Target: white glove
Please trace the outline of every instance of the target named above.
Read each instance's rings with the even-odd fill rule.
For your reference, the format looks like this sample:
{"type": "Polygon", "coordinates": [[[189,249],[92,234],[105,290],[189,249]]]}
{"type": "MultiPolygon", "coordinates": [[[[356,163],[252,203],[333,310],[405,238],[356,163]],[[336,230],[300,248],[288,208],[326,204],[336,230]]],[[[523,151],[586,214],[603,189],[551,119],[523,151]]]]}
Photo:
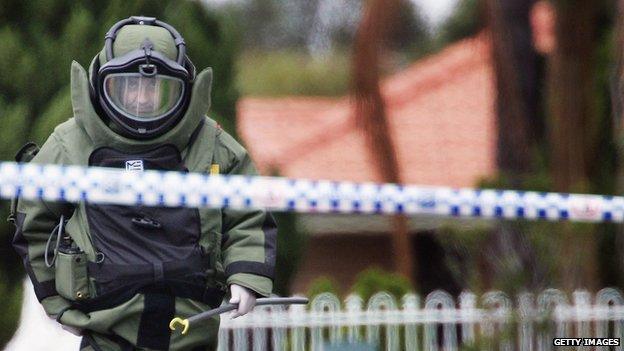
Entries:
{"type": "Polygon", "coordinates": [[[229,303],[234,304],[238,303],[238,309],[231,312],[231,318],[233,319],[246,314],[253,309],[256,303],[256,298],[254,292],[249,289],[242,286],[235,284],[230,285],[231,298],[229,303]]]}

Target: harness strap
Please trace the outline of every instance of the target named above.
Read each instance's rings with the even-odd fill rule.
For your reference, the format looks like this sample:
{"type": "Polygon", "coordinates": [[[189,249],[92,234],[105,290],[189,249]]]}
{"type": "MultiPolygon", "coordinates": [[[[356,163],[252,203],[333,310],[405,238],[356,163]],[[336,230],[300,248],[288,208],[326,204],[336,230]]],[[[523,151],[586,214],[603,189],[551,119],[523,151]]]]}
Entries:
{"type": "Polygon", "coordinates": [[[208,264],[207,260],[199,256],[193,256],[183,260],[158,263],[136,264],[131,265],[109,264],[100,264],[93,262],[88,262],[88,270],[89,276],[94,278],[98,283],[105,283],[115,281],[127,281],[150,280],[154,282],[159,282],[165,280],[178,280],[185,275],[192,274],[203,273],[208,264]]]}

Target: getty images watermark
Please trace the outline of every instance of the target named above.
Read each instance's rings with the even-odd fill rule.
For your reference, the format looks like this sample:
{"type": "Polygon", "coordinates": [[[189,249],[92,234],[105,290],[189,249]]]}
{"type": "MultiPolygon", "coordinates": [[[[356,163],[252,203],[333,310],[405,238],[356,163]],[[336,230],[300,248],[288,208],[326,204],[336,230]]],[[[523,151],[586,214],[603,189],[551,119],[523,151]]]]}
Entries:
{"type": "Polygon", "coordinates": [[[620,338],[553,338],[553,346],[620,346],[620,338]]]}

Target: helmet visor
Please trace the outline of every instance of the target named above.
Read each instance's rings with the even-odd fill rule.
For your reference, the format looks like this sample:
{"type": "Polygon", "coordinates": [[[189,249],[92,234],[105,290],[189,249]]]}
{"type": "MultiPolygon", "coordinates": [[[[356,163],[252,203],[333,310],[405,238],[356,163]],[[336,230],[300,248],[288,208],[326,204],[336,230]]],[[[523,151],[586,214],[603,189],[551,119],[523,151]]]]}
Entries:
{"type": "Polygon", "coordinates": [[[107,75],[104,80],[104,87],[105,97],[113,107],[131,119],[138,121],[151,121],[156,120],[167,115],[180,104],[184,91],[184,84],[182,80],[177,78],[161,75],[156,75],[152,77],[147,77],[139,73],[119,73],[107,75]]]}

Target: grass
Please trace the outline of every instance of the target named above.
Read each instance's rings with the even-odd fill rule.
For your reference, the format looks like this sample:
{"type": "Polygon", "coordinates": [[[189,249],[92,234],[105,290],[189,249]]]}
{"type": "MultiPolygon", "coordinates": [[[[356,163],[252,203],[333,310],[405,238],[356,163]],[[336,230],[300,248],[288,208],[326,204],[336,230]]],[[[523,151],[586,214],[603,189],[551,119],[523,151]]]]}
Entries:
{"type": "Polygon", "coordinates": [[[327,57],[315,58],[298,51],[291,50],[287,51],[272,51],[268,52],[252,51],[243,53],[237,61],[236,85],[242,96],[278,96],[291,95],[314,96],[342,96],[348,92],[350,81],[350,57],[348,53],[334,53],[327,57]]]}

